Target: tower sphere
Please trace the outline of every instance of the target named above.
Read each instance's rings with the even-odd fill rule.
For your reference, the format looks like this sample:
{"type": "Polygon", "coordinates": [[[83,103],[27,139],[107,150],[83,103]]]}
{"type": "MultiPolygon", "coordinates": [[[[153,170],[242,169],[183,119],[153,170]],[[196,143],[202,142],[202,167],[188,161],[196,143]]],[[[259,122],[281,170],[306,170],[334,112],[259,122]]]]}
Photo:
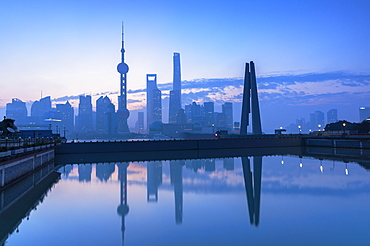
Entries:
{"type": "Polygon", "coordinates": [[[125,63],[119,63],[117,67],[117,71],[121,74],[125,74],[128,73],[129,69],[128,65],[125,63]]]}

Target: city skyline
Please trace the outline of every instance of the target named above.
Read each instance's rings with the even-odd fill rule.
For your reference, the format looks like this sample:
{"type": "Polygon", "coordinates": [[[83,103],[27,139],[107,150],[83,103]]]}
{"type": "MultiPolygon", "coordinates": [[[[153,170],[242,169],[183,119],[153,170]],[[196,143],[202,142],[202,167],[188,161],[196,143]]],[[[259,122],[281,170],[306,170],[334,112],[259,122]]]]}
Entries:
{"type": "MultiPolygon", "coordinates": [[[[370,48],[367,29],[370,19],[368,12],[370,5],[367,1],[348,2],[344,1],[329,2],[311,1],[307,3],[263,1],[256,3],[246,3],[242,1],[234,1],[223,4],[207,1],[184,3],[173,3],[169,1],[154,4],[149,1],[140,1],[133,3],[124,3],[117,1],[99,2],[67,1],[62,5],[53,2],[31,4],[19,1],[0,3],[0,24],[5,38],[0,43],[2,72],[0,80],[5,86],[0,95],[0,113],[5,114],[5,104],[11,102],[11,98],[19,98],[30,106],[33,100],[40,100],[40,94],[51,96],[53,104],[66,102],[58,99],[91,94],[93,105],[98,97],[108,95],[116,106],[118,93],[116,64],[120,62],[120,35],[121,21],[125,21],[125,32],[126,60],[130,67],[128,90],[128,110],[144,110],[145,74],[158,74],[158,88],[162,91],[163,113],[167,113],[166,106],[172,81],[172,53],[177,52],[181,53],[183,105],[194,99],[199,103],[212,100],[217,108],[222,105],[216,101],[237,103],[240,99],[241,87],[237,85],[233,87],[222,83],[232,78],[234,82],[243,76],[244,62],[254,60],[257,64],[257,84],[259,92],[263,125],[279,116],[288,117],[285,122],[279,118],[277,124],[283,126],[316,110],[326,111],[337,107],[339,119],[358,121],[358,107],[368,106],[367,101],[370,90],[370,76],[368,52],[370,48]],[[292,108],[292,101],[301,101],[292,108]],[[328,78],[328,73],[337,75],[328,78]]],[[[136,121],[134,111],[129,119],[131,127],[136,121]]],[[[70,100],[71,105],[76,108],[79,102],[70,100]]],[[[234,113],[234,121],[239,121],[236,116],[240,113],[234,113]]],[[[163,115],[164,122],[169,116],[163,115]]]]}

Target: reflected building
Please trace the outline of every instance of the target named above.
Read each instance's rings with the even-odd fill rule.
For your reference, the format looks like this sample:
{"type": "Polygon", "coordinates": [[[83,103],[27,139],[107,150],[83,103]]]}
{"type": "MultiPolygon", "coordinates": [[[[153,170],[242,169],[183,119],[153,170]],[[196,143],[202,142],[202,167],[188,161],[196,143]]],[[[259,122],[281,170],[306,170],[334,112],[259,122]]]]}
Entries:
{"type": "Polygon", "coordinates": [[[157,202],[158,200],[158,189],[159,187],[162,183],[162,162],[160,161],[150,161],[152,162],[147,162],[147,201],[150,202],[157,202]]]}
{"type": "Polygon", "coordinates": [[[204,166],[204,168],[206,172],[214,172],[216,170],[215,159],[205,159],[203,160],[204,166]]]}
{"type": "Polygon", "coordinates": [[[92,165],[90,164],[82,164],[78,165],[78,168],[79,182],[91,182],[92,169],[92,165]]]}
{"type": "Polygon", "coordinates": [[[247,157],[242,157],[242,165],[245,184],[247,199],[249,214],[251,224],[257,226],[259,225],[260,213],[260,207],[261,189],[262,167],[262,156],[253,156],[253,174],[251,170],[250,159],[247,157]]]}
{"type": "Polygon", "coordinates": [[[114,173],[115,169],[115,164],[111,163],[103,163],[101,164],[97,164],[96,167],[96,177],[101,181],[105,181],[105,182],[109,180],[112,174],[114,173]]]}
{"type": "Polygon", "coordinates": [[[186,162],[182,161],[170,161],[170,177],[171,183],[174,187],[175,208],[175,216],[176,224],[182,224],[183,214],[183,189],[182,172],[182,168],[186,162]]]}
{"type": "Polygon", "coordinates": [[[223,159],[223,168],[224,168],[229,171],[235,170],[234,169],[234,158],[227,158],[223,159]]]}

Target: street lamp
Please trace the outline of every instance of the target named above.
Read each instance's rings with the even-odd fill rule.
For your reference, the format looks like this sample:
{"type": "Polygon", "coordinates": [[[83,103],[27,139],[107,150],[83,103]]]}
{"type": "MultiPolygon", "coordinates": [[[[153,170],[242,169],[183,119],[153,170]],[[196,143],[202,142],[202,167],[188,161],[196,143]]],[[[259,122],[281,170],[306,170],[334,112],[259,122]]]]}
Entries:
{"type": "Polygon", "coordinates": [[[321,130],[321,124],[318,124],[319,130],[320,132],[321,130]]]}
{"type": "Polygon", "coordinates": [[[301,133],[301,125],[298,125],[299,133],[300,135],[301,133]]]}

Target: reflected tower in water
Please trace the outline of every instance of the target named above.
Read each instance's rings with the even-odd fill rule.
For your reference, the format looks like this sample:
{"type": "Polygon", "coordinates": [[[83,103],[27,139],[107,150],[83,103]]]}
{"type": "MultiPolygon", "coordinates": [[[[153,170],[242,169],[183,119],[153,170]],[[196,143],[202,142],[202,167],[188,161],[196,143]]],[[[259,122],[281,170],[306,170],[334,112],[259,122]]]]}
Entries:
{"type": "Polygon", "coordinates": [[[247,157],[242,157],[242,163],[245,185],[249,212],[250,222],[253,225],[258,226],[260,217],[260,205],[261,189],[262,167],[262,156],[254,156],[253,159],[253,175],[250,166],[250,159],[247,157]]]}
{"type": "Polygon", "coordinates": [[[129,165],[129,163],[119,163],[117,164],[118,168],[118,178],[120,182],[120,204],[117,209],[117,213],[121,216],[122,220],[121,228],[122,234],[122,245],[124,245],[125,222],[125,217],[128,213],[129,211],[129,207],[127,203],[127,169],[129,165]]]}
{"type": "Polygon", "coordinates": [[[176,224],[182,224],[183,214],[183,191],[182,172],[182,168],[185,164],[185,162],[183,161],[170,161],[170,176],[171,182],[174,186],[175,207],[175,212],[176,224]]]}

